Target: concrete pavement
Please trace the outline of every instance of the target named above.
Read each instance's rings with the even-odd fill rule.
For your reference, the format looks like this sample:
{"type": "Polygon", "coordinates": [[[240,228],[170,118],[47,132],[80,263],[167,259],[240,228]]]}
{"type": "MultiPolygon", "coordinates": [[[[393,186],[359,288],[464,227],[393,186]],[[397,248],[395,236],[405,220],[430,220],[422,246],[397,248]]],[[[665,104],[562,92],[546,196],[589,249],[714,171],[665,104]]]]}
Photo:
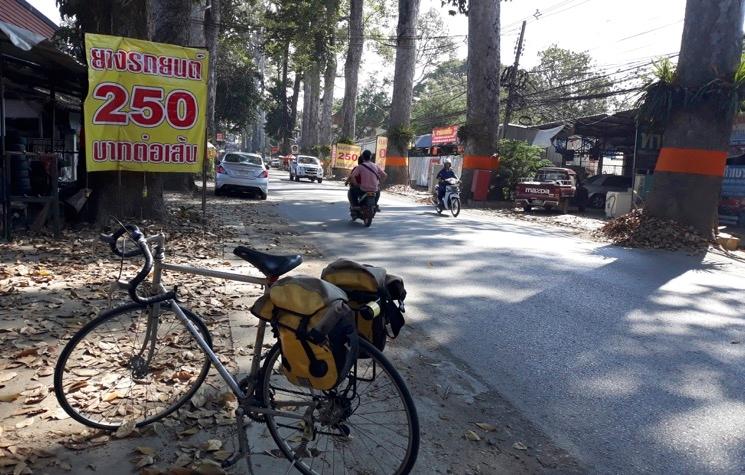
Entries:
{"type": "Polygon", "coordinates": [[[383,194],[382,209],[369,229],[348,220],[344,188],[334,183],[295,183],[278,174],[270,183],[270,199],[279,201],[280,213],[303,229],[328,256],[348,257],[385,267],[404,276],[409,290],[409,316],[418,327],[504,396],[558,443],[580,458],[594,473],[741,473],[745,464],[745,331],[744,264],[716,255],[690,256],[674,253],[623,249],[577,238],[560,230],[503,219],[489,219],[465,211],[457,218],[436,215],[431,207],[413,204],[409,199],[383,194]]]}

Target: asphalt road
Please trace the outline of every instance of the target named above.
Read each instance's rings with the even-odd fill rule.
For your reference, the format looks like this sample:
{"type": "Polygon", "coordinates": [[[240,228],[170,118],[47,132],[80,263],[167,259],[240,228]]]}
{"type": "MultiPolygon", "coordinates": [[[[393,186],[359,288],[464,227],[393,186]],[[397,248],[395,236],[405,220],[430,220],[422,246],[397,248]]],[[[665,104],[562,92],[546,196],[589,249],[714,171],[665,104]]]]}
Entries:
{"type": "Polygon", "coordinates": [[[382,266],[404,277],[409,293],[407,314],[440,343],[458,356],[564,448],[573,453],[594,473],[743,473],[745,465],[745,264],[710,253],[706,258],[673,253],[623,249],[581,239],[556,229],[502,219],[480,217],[465,211],[457,218],[436,216],[432,208],[399,197],[383,195],[381,212],[370,229],[348,219],[345,189],[333,183],[288,182],[284,174],[275,172],[270,187],[270,199],[279,201],[280,212],[303,229],[330,256],[346,257],[382,266]]]}

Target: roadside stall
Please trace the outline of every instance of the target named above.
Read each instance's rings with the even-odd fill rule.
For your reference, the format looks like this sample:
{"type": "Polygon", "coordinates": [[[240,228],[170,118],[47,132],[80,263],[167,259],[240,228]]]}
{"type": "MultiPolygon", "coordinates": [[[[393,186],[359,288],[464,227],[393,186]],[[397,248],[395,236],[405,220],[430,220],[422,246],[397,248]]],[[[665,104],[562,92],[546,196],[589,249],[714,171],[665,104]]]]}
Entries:
{"type": "Polygon", "coordinates": [[[61,52],[49,41],[42,36],[14,25],[0,21],[0,150],[2,165],[0,169],[0,225],[3,238],[9,241],[13,229],[38,230],[50,222],[55,235],[59,234],[64,202],[72,212],[78,212],[85,202],[86,194],[81,188],[82,175],[78,144],[81,125],[81,106],[85,77],[85,68],[71,57],[61,52]]]}

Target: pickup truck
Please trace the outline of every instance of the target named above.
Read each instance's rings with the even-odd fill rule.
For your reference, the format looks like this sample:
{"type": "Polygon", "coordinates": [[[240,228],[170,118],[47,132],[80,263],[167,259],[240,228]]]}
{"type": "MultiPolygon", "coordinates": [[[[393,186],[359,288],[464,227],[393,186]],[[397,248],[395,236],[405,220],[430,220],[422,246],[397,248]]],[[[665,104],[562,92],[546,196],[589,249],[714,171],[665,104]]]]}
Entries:
{"type": "Polygon", "coordinates": [[[547,167],[538,170],[534,180],[518,183],[515,190],[515,206],[523,208],[526,212],[535,207],[542,207],[547,210],[558,209],[563,213],[567,212],[570,200],[575,196],[577,180],[575,171],[567,168],[547,167]]]}

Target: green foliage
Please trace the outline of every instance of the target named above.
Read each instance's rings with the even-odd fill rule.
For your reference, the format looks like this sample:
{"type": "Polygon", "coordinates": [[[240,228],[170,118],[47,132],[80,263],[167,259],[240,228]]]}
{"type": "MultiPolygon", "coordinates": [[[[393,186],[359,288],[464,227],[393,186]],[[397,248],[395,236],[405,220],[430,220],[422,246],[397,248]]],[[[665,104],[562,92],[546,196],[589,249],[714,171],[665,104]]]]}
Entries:
{"type": "Polygon", "coordinates": [[[413,129],[409,127],[396,127],[387,131],[388,142],[396,147],[400,150],[404,151],[408,149],[415,136],[413,129]]]}
{"type": "Polygon", "coordinates": [[[655,63],[653,78],[644,87],[643,92],[637,103],[638,108],[637,121],[648,125],[659,130],[663,130],[673,112],[683,108],[694,108],[703,103],[713,103],[720,113],[727,115],[740,107],[745,99],[745,57],[744,55],[732,79],[716,78],[697,88],[686,88],[679,84],[675,65],[668,58],[655,63]]]}
{"type": "Polygon", "coordinates": [[[541,156],[543,151],[540,147],[530,145],[523,141],[507,139],[501,139],[498,144],[500,163],[499,173],[507,185],[505,196],[507,196],[509,191],[514,190],[516,184],[522,181],[533,178],[537,170],[542,167],[551,166],[551,162],[541,156]]]}
{"type": "Polygon", "coordinates": [[[413,88],[412,126],[416,134],[430,133],[434,127],[463,123],[465,119],[466,101],[466,65],[465,60],[457,59],[450,59],[436,66],[434,70],[424,75],[423,79],[413,88]]]}
{"type": "Polygon", "coordinates": [[[356,143],[355,142],[352,138],[348,137],[340,137],[336,142],[336,143],[341,144],[346,144],[353,145],[356,143]]]}
{"type": "Polygon", "coordinates": [[[373,77],[362,89],[358,94],[356,112],[356,131],[358,137],[366,137],[374,134],[376,129],[386,122],[390,105],[390,82],[385,79],[381,81],[373,77]]]}
{"type": "Polygon", "coordinates": [[[600,114],[619,107],[612,98],[588,99],[566,101],[565,98],[610,93],[613,88],[613,81],[598,72],[592,56],[587,52],[576,52],[554,45],[538,53],[541,62],[529,72],[529,82],[517,91],[519,96],[515,117],[527,116],[535,123],[542,123],[600,114]]]}

